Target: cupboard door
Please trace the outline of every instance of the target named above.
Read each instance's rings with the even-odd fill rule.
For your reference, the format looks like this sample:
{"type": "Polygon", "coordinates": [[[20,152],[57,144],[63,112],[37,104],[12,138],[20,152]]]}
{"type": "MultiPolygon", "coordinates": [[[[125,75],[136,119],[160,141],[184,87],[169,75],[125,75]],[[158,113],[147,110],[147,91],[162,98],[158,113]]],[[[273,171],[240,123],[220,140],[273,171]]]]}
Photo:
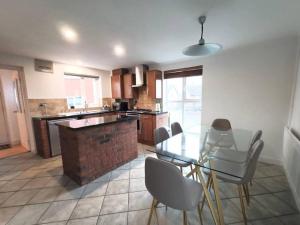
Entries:
{"type": "Polygon", "coordinates": [[[122,80],[123,80],[121,75],[113,75],[111,78],[112,97],[113,98],[118,99],[123,97],[123,91],[122,82],[123,84],[122,80]]]}
{"type": "Polygon", "coordinates": [[[133,90],[132,86],[133,82],[132,83],[133,79],[133,75],[131,74],[125,74],[123,77],[123,84],[124,94],[124,98],[129,99],[133,98],[134,97],[133,94],[133,90]]]}
{"type": "Polygon", "coordinates": [[[148,95],[149,97],[154,99],[158,99],[162,98],[162,75],[161,71],[155,70],[150,70],[152,71],[148,71],[147,76],[147,88],[148,95]]]}
{"type": "Polygon", "coordinates": [[[154,139],[154,133],[153,135],[154,130],[153,127],[153,123],[152,116],[150,115],[143,115],[141,116],[142,132],[141,130],[142,135],[141,136],[143,141],[146,143],[152,144],[154,139]]]}

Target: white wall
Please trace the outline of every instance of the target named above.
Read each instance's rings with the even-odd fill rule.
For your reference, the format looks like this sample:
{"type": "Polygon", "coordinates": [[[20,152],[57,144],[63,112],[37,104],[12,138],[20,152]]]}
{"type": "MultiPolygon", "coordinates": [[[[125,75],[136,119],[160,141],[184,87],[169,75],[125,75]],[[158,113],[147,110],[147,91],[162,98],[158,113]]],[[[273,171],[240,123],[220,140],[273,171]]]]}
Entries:
{"type": "Polygon", "coordinates": [[[293,92],[291,98],[291,102],[289,122],[288,121],[287,126],[285,129],[284,135],[283,152],[283,163],[288,180],[296,202],[299,209],[300,209],[300,163],[299,165],[300,157],[300,98],[300,36],[298,42],[298,56],[297,72],[294,81],[294,85],[293,92]],[[290,131],[293,130],[293,132],[290,131]]]}
{"type": "Polygon", "coordinates": [[[20,143],[20,139],[19,130],[16,111],[17,111],[17,105],[15,100],[14,89],[14,81],[18,76],[17,71],[9,70],[1,70],[0,68],[0,77],[1,81],[4,100],[4,103],[6,111],[6,118],[7,122],[10,141],[10,144],[15,145],[19,144],[20,143]]]}
{"type": "Polygon", "coordinates": [[[203,80],[203,105],[202,124],[210,124],[216,118],[228,118],[232,123],[233,127],[254,130],[263,129],[263,138],[265,142],[265,147],[262,154],[262,158],[267,161],[271,161],[277,163],[281,163],[282,157],[283,128],[287,123],[294,72],[296,55],[295,45],[297,40],[293,37],[284,37],[286,38],[275,39],[249,46],[241,46],[234,49],[224,51],[216,55],[209,57],[196,59],[180,63],[176,63],[150,66],[162,70],[178,68],[199,65],[204,65],[203,80]]]}
{"type": "MultiPolygon", "coordinates": [[[[64,72],[77,73],[82,73],[91,75],[100,76],[102,81],[102,88],[101,86],[102,97],[111,97],[110,80],[110,72],[105,70],[93,69],[83,67],[67,65],[59,63],[54,63],[54,72],[53,74],[38,72],[34,71],[34,59],[32,58],[1,53],[0,54],[0,65],[11,66],[16,66],[23,67],[25,76],[25,80],[27,89],[27,95],[28,99],[46,99],[61,98],[65,98],[65,93],[63,81],[63,76],[64,72]]],[[[27,115],[27,124],[29,128],[29,134],[31,150],[35,151],[34,137],[33,134],[30,115],[27,115]]]]}
{"type": "Polygon", "coordinates": [[[102,96],[111,96],[110,89],[110,77],[109,79],[109,83],[105,83],[110,75],[110,71],[95,69],[85,68],[87,67],[74,66],[58,63],[54,63],[54,73],[50,73],[36,72],[34,69],[34,59],[32,58],[13,55],[5,54],[0,54],[0,64],[4,65],[19,66],[23,67],[25,75],[27,90],[27,94],[29,99],[36,99],[65,98],[65,93],[63,80],[63,76],[64,72],[76,73],[81,74],[79,73],[86,74],[96,76],[101,76],[101,80],[105,82],[102,85],[106,87],[102,90],[102,96]]]}

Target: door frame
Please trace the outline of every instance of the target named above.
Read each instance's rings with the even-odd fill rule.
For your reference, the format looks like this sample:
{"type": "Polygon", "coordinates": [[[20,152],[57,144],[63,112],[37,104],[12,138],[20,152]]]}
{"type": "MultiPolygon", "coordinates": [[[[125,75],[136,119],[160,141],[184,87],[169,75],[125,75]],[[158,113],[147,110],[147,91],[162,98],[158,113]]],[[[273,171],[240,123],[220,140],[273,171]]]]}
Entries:
{"type": "Polygon", "coordinates": [[[28,140],[27,140],[29,148],[28,150],[33,152],[33,148],[31,140],[33,138],[32,135],[33,134],[32,129],[29,128],[32,127],[31,119],[30,118],[30,113],[29,108],[28,101],[25,100],[29,98],[28,97],[26,83],[24,69],[23,67],[19,66],[6,65],[0,64],[0,69],[9,70],[13,70],[18,72],[18,76],[20,81],[21,95],[22,102],[25,116],[25,121],[27,134],[28,140]]]}

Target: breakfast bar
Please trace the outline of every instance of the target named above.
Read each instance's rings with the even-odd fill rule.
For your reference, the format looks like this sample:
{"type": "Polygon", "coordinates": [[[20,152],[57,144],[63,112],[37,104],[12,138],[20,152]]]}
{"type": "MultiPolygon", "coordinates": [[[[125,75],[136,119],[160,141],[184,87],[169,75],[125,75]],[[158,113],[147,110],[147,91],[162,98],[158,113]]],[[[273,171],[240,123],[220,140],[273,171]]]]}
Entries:
{"type": "Polygon", "coordinates": [[[78,184],[83,185],[114,169],[115,168],[137,157],[137,117],[133,116],[120,116],[115,115],[111,116],[94,117],[86,119],[66,121],[58,124],[59,128],[61,150],[64,173],[78,184]]]}

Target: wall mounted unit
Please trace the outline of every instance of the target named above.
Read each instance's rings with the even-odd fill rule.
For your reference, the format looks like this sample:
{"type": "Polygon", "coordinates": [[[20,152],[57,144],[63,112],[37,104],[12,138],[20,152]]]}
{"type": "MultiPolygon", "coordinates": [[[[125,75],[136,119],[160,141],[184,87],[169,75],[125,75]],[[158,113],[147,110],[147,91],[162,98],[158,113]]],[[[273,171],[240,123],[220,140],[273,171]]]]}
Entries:
{"type": "Polygon", "coordinates": [[[35,59],[34,62],[35,71],[49,73],[53,73],[53,63],[54,62],[45,60],[39,59],[35,59]]]}

